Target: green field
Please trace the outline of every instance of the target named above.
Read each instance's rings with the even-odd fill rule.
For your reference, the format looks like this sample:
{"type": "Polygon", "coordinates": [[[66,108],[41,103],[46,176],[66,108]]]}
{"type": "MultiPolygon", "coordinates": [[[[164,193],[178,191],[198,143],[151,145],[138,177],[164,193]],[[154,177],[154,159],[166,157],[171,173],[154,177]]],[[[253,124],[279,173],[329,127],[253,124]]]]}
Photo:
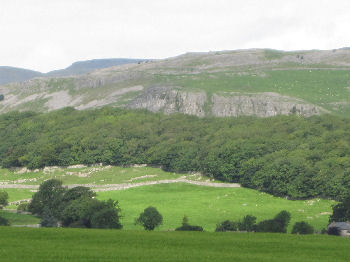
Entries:
{"type": "Polygon", "coordinates": [[[224,261],[264,261],[268,262],[293,261],[312,261],[316,262],[323,261],[350,261],[350,255],[349,251],[350,239],[321,235],[311,235],[307,236],[274,234],[224,233],[178,232],[157,232],[102,230],[70,229],[40,229],[20,228],[0,227],[0,255],[1,261],[36,261],[89,261],[93,262],[100,261],[148,261],[152,262],[177,261],[205,262],[224,261]]]}
{"type": "Polygon", "coordinates": [[[214,231],[217,223],[227,219],[234,220],[242,219],[244,215],[251,214],[257,217],[258,221],[271,218],[276,214],[282,210],[287,210],[293,214],[289,231],[295,222],[303,220],[309,222],[318,230],[326,227],[328,223],[328,218],[331,211],[331,205],[336,202],[321,199],[292,201],[276,197],[254,190],[243,188],[216,188],[177,183],[178,184],[166,184],[140,187],[119,191],[114,191],[98,192],[98,198],[103,200],[111,198],[119,201],[123,217],[122,223],[125,229],[141,229],[141,226],[134,226],[134,219],[148,206],[155,206],[163,216],[164,223],[158,230],[166,230],[173,229],[181,225],[183,215],[188,216],[190,224],[203,226],[205,230],[214,231]]]}
{"type": "MultiPolygon", "coordinates": [[[[98,192],[98,198],[104,200],[111,198],[119,201],[123,216],[122,223],[125,230],[141,230],[142,228],[133,224],[135,219],[147,206],[154,206],[160,211],[164,218],[164,224],[157,230],[171,230],[179,226],[184,215],[188,216],[191,224],[203,226],[206,231],[214,231],[217,223],[227,219],[232,220],[241,220],[246,214],[251,214],[257,217],[258,221],[271,218],[283,209],[288,210],[293,215],[289,231],[295,222],[303,220],[308,222],[318,230],[326,227],[328,223],[328,218],[332,211],[331,207],[335,202],[331,200],[316,199],[310,200],[288,200],[247,188],[219,188],[193,185],[182,183],[173,183],[171,184],[149,185],[122,190],[106,191],[98,192]]],[[[11,184],[19,185],[37,185],[49,178],[56,178],[62,180],[64,185],[86,184],[93,187],[106,184],[116,184],[135,183],[184,177],[189,180],[206,181],[207,178],[189,174],[180,174],[165,172],[158,168],[144,167],[98,167],[67,168],[52,168],[35,172],[19,174],[18,172],[5,169],[0,169],[0,182],[6,181],[11,184]]],[[[9,202],[30,198],[36,189],[6,189],[1,189],[9,193],[9,202]]],[[[17,205],[11,205],[7,208],[15,209],[17,205]]]]}
{"type": "Polygon", "coordinates": [[[11,225],[23,225],[34,224],[38,224],[40,223],[40,219],[37,217],[31,215],[25,214],[20,214],[9,212],[4,210],[0,210],[0,216],[9,220],[11,225]]]}

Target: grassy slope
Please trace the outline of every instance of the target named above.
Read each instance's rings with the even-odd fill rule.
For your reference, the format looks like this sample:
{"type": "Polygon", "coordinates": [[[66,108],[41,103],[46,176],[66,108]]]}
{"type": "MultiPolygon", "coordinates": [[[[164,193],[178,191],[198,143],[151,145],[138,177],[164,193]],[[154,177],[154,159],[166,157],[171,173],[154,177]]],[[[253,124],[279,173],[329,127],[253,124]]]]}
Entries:
{"type": "Polygon", "coordinates": [[[350,112],[350,93],[349,86],[350,74],[349,70],[323,70],[306,69],[302,70],[272,70],[254,71],[250,72],[245,75],[240,75],[234,72],[230,71],[215,73],[203,73],[195,76],[191,75],[159,75],[156,82],[164,83],[169,82],[175,85],[182,86],[190,90],[199,91],[204,90],[210,94],[214,93],[227,92],[252,93],[269,92],[274,92],[285,95],[302,99],[308,102],[322,107],[338,115],[345,116],[349,116],[350,112]],[[334,104],[339,102],[345,104],[334,104]]]}
{"type": "Polygon", "coordinates": [[[40,229],[0,227],[0,253],[1,261],[93,261],[150,261],[154,262],[161,261],[199,261],[203,262],[226,261],[289,261],[349,261],[350,257],[348,250],[350,239],[320,235],[307,236],[272,234],[211,233],[185,232],[143,232],[108,230],[58,229],[40,229]]]}
{"type": "MultiPolygon", "coordinates": [[[[73,168],[52,168],[51,170],[45,171],[41,170],[37,172],[30,172],[21,174],[7,169],[0,169],[0,181],[5,181],[18,184],[37,185],[48,179],[55,178],[62,180],[63,184],[94,184],[98,185],[128,183],[134,183],[167,179],[175,179],[189,174],[180,174],[165,172],[159,168],[143,167],[130,167],[126,168],[122,167],[102,167],[97,166],[93,167],[73,168]],[[140,178],[144,176],[155,176],[153,177],[140,178]],[[139,178],[131,181],[132,178],[139,178]]],[[[188,179],[192,178],[189,175],[188,179]]]]}
{"type": "Polygon", "coordinates": [[[214,188],[183,184],[164,184],[144,187],[134,188],[121,191],[116,191],[98,192],[98,199],[106,199],[111,198],[119,201],[122,212],[124,217],[122,221],[125,229],[137,229],[141,226],[134,226],[134,219],[148,206],[155,206],[163,216],[164,221],[159,230],[164,230],[173,229],[181,225],[183,215],[188,215],[191,224],[199,225],[203,226],[205,230],[214,231],[217,223],[227,219],[234,220],[242,219],[244,215],[250,214],[254,215],[260,220],[271,218],[280,211],[284,209],[292,212],[292,219],[290,229],[295,222],[303,220],[307,221],[319,230],[327,226],[328,222],[328,215],[331,210],[332,201],[325,200],[293,201],[275,197],[257,191],[244,188],[214,188]]]}
{"type": "MultiPolygon", "coordinates": [[[[218,188],[206,187],[184,184],[164,184],[132,188],[127,190],[99,192],[97,196],[101,199],[111,198],[119,201],[124,215],[123,222],[125,229],[139,229],[140,227],[133,224],[135,219],[144,208],[151,205],[157,207],[164,217],[164,225],[159,229],[164,230],[172,229],[180,225],[183,215],[187,215],[191,223],[203,226],[206,230],[213,231],[217,223],[227,219],[240,220],[245,214],[253,214],[260,220],[270,218],[283,209],[289,210],[292,214],[292,223],[302,220],[308,221],[318,230],[326,227],[331,206],[335,202],[328,200],[298,201],[292,201],[276,197],[250,189],[242,188],[218,188]]],[[[198,179],[198,177],[184,174],[177,174],[165,172],[158,168],[144,167],[132,167],[128,168],[120,167],[85,167],[83,168],[53,169],[46,172],[41,171],[21,174],[5,169],[0,169],[0,181],[16,182],[16,184],[37,185],[49,178],[61,179],[65,185],[74,184],[93,184],[100,185],[104,184],[133,183],[167,179],[175,179],[185,175],[189,179],[198,179]],[[158,176],[141,178],[139,177],[157,175],[158,176]]],[[[34,190],[24,189],[2,189],[9,193],[9,201],[31,198],[34,190]]],[[[15,204],[8,208],[16,208],[15,204]]],[[[201,177],[202,181],[207,179],[201,177]]]]}

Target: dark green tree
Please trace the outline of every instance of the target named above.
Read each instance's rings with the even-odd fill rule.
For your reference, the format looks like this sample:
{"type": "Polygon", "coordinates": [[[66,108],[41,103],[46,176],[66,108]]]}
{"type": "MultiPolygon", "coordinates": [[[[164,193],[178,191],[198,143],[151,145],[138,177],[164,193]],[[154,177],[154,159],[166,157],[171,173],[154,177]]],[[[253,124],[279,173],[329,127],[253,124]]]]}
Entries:
{"type": "Polygon", "coordinates": [[[10,226],[10,224],[9,220],[0,216],[0,226],[10,226]]]}
{"type": "Polygon", "coordinates": [[[62,185],[62,181],[61,181],[55,179],[51,179],[46,181],[41,184],[38,191],[33,196],[28,208],[31,213],[41,216],[42,215],[45,207],[49,209],[54,217],[59,217],[59,213],[60,211],[59,207],[61,204],[64,194],[66,190],[62,185]]]}
{"type": "Polygon", "coordinates": [[[251,232],[256,230],[256,217],[251,215],[246,215],[243,219],[243,221],[239,222],[238,225],[240,231],[246,231],[251,232]]]}
{"type": "Polygon", "coordinates": [[[4,207],[8,205],[8,193],[5,191],[0,191],[0,210],[3,206],[4,207]]]}
{"type": "Polygon", "coordinates": [[[350,221],[350,195],[346,197],[340,202],[340,203],[334,206],[333,207],[333,212],[329,219],[329,222],[343,222],[350,221]]]}
{"type": "Polygon", "coordinates": [[[40,225],[43,227],[57,227],[57,220],[53,215],[52,211],[46,206],[45,206],[42,213],[41,218],[40,225]]]}
{"type": "Polygon", "coordinates": [[[143,226],[145,230],[149,230],[150,231],[155,229],[155,227],[157,227],[162,224],[163,220],[163,218],[162,216],[155,207],[150,206],[145,209],[135,221],[135,224],[139,224],[143,226]]]}
{"type": "Polygon", "coordinates": [[[309,224],[306,222],[302,221],[300,222],[296,222],[294,225],[291,233],[294,234],[313,234],[314,232],[314,228],[309,224]]]}
{"type": "Polygon", "coordinates": [[[227,220],[226,220],[222,222],[216,226],[216,230],[214,231],[218,232],[235,231],[239,230],[238,229],[238,222],[231,221],[227,220]]]}

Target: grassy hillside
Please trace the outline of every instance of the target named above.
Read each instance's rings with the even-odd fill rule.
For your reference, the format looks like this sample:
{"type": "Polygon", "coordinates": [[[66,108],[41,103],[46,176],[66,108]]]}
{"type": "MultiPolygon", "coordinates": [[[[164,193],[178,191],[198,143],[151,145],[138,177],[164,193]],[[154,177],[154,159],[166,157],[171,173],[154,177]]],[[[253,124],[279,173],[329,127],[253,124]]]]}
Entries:
{"type": "Polygon", "coordinates": [[[0,227],[0,255],[2,261],[36,261],[89,261],[93,262],[100,261],[150,261],[154,262],[173,261],[210,262],[221,261],[264,261],[268,262],[293,261],[349,261],[350,257],[348,250],[350,239],[320,235],[305,236],[273,234],[210,233],[168,232],[142,232],[107,230],[57,229],[46,229],[12,228],[0,227]],[[32,247],[37,247],[34,253],[32,247]]]}
{"type": "MultiPolygon", "coordinates": [[[[319,199],[291,201],[254,190],[243,188],[219,188],[208,186],[201,186],[182,183],[177,183],[153,185],[146,184],[155,181],[172,180],[182,178],[192,181],[207,182],[208,178],[196,175],[165,172],[158,168],[144,167],[115,167],[97,166],[92,167],[49,168],[22,174],[23,170],[12,171],[5,169],[0,169],[0,182],[9,184],[6,185],[19,188],[7,188],[5,184],[1,190],[8,192],[10,202],[30,198],[40,183],[47,179],[54,178],[62,180],[65,185],[73,185],[82,184],[97,190],[109,190],[107,191],[98,191],[98,198],[102,200],[110,198],[119,201],[123,216],[122,223],[127,230],[136,230],[142,228],[134,225],[134,220],[147,206],[156,206],[164,217],[164,223],[159,230],[169,230],[180,226],[183,215],[187,215],[191,223],[203,226],[205,230],[214,231],[217,223],[226,219],[235,220],[242,219],[244,215],[251,214],[256,216],[260,220],[271,218],[280,211],[285,209],[291,212],[292,218],[290,228],[296,221],[306,220],[318,230],[327,227],[331,207],[335,201],[319,199]],[[147,185],[121,190],[113,190],[113,184],[132,185],[143,183],[147,185]],[[32,188],[20,188],[24,186],[32,188]]],[[[9,207],[15,209],[17,205],[13,204],[9,207]]],[[[216,183],[219,181],[210,181],[216,183]]]]}
{"type": "Polygon", "coordinates": [[[330,206],[336,202],[318,199],[294,201],[276,197],[253,190],[242,188],[215,188],[183,184],[164,184],[158,185],[133,188],[121,191],[114,191],[98,192],[98,198],[104,200],[111,198],[120,202],[123,217],[122,222],[125,229],[141,229],[142,227],[134,225],[134,221],[143,210],[149,206],[155,206],[163,216],[164,221],[162,226],[158,229],[163,230],[174,229],[180,226],[184,215],[188,216],[191,224],[203,226],[205,230],[214,231],[218,223],[228,219],[237,221],[243,218],[246,214],[251,214],[257,217],[259,221],[271,218],[276,214],[282,210],[287,210],[292,213],[292,218],[289,231],[295,222],[304,220],[308,222],[318,230],[327,227],[329,215],[332,210],[330,206]]]}
{"type": "Polygon", "coordinates": [[[252,49],[247,50],[201,53],[190,53],[172,58],[98,70],[90,74],[74,77],[37,79],[23,84],[16,84],[0,88],[0,94],[5,93],[5,99],[0,105],[0,112],[6,112],[17,109],[22,110],[47,111],[68,106],[75,107],[79,109],[94,108],[106,105],[119,106],[125,106],[142,93],[147,93],[148,88],[160,86],[181,89],[185,91],[204,91],[207,95],[207,102],[204,109],[210,108],[212,102],[210,97],[214,93],[224,96],[271,92],[289,97],[293,102],[295,98],[301,99],[306,103],[320,107],[333,114],[344,116],[350,116],[350,78],[349,74],[350,66],[350,51],[345,49],[324,51],[316,51],[285,52],[273,50],[262,50],[252,49]]]}

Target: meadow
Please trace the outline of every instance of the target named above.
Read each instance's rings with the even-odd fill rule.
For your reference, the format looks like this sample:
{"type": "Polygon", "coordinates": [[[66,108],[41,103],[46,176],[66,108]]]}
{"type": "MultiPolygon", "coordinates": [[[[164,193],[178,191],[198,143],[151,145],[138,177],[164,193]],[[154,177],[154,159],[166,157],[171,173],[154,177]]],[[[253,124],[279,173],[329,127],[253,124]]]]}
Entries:
{"type": "MultiPolygon", "coordinates": [[[[98,199],[105,200],[109,199],[118,200],[122,211],[122,223],[125,230],[141,230],[140,226],[133,225],[135,219],[147,206],[155,206],[163,216],[164,220],[163,224],[158,230],[173,230],[181,224],[184,215],[188,216],[190,224],[201,225],[207,231],[214,231],[217,223],[227,219],[232,220],[239,220],[248,214],[256,216],[258,221],[271,218],[283,209],[288,210],[293,215],[289,230],[295,222],[305,220],[319,230],[326,227],[335,201],[316,198],[308,200],[289,200],[247,188],[222,188],[194,185],[183,183],[168,184],[148,185],[123,190],[103,191],[96,192],[98,199]]],[[[6,181],[15,186],[36,186],[47,179],[55,178],[63,181],[63,185],[75,185],[80,184],[97,188],[102,185],[119,184],[128,184],[182,178],[195,181],[209,181],[209,179],[195,174],[181,174],[163,171],[159,168],[155,168],[142,166],[138,167],[96,166],[90,167],[77,166],[68,168],[53,167],[27,173],[5,169],[0,169],[0,182],[6,181]]],[[[30,198],[37,189],[15,188],[3,188],[9,195],[9,202],[30,198]]],[[[17,205],[13,204],[7,208],[16,209],[17,205]]],[[[220,181],[210,181],[218,183],[220,181]]]]}
{"type": "Polygon", "coordinates": [[[100,261],[190,261],[210,262],[221,261],[267,261],[271,262],[290,261],[349,261],[350,257],[348,250],[350,239],[321,235],[310,235],[306,236],[285,234],[221,233],[195,232],[155,232],[81,229],[45,228],[36,229],[22,228],[0,227],[0,253],[1,261],[36,261],[89,261],[93,262],[100,261]]]}
{"type": "Polygon", "coordinates": [[[0,210],[0,216],[9,220],[12,226],[13,225],[22,225],[39,224],[40,222],[40,218],[37,217],[32,215],[26,214],[21,214],[17,213],[9,212],[5,210],[0,210]]]}
{"type": "Polygon", "coordinates": [[[332,211],[331,206],[336,202],[329,200],[316,199],[310,200],[288,200],[257,191],[245,188],[218,188],[199,186],[180,183],[174,184],[165,184],[131,188],[126,190],[98,192],[98,199],[105,200],[111,198],[119,201],[123,216],[122,223],[125,229],[137,230],[143,228],[134,224],[134,220],[147,206],[155,206],[163,216],[163,225],[157,230],[171,230],[180,226],[184,215],[188,216],[190,224],[202,226],[206,231],[214,231],[218,223],[228,219],[238,221],[248,214],[256,216],[258,221],[271,218],[276,214],[282,210],[287,210],[292,214],[292,218],[289,228],[289,232],[295,222],[304,220],[314,226],[317,231],[327,226],[329,215],[332,211]]]}

